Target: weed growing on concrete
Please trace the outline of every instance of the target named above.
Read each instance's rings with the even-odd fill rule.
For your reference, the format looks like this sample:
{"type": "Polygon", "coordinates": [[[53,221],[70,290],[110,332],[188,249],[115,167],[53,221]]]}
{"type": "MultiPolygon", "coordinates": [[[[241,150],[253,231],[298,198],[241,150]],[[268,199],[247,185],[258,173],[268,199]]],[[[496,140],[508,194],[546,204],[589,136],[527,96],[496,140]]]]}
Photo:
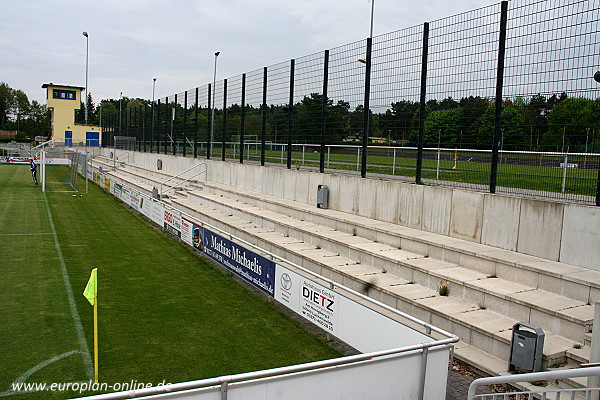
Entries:
{"type": "Polygon", "coordinates": [[[581,349],[582,348],[582,344],[578,343],[574,343],[576,344],[573,344],[573,348],[577,349],[581,349]]]}
{"type": "Polygon", "coordinates": [[[440,285],[438,287],[438,292],[440,296],[448,296],[450,292],[449,283],[450,282],[446,282],[440,281],[440,285]]]}
{"type": "Polygon", "coordinates": [[[357,229],[355,228],[352,229],[352,234],[353,236],[357,236],[357,229]]]}

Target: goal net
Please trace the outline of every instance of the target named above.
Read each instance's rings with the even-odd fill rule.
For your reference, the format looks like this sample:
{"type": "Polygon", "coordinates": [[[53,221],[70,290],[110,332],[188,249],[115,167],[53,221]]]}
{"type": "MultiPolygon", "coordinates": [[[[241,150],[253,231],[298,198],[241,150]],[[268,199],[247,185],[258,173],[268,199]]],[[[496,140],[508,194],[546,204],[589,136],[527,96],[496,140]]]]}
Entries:
{"type": "Polygon", "coordinates": [[[41,168],[41,176],[42,190],[46,192],[78,192],[82,191],[86,193],[88,189],[87,172],[87,151],[70,148],[52,148],[46,147],[41,152],[40,162],[41,168]],[[80,187],[80,181],[85,178],[84,187],[80,187]],[[81,174],[82,179],[78,178],[81,174]]]}

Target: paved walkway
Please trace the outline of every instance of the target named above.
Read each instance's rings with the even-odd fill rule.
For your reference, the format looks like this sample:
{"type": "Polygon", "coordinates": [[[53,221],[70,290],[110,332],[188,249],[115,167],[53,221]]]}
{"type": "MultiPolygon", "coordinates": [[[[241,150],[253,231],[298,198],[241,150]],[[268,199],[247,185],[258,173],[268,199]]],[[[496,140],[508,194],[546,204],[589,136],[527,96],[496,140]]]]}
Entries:
{"type": "MultiPolygon", "coordinates": [[[[460,362],[455,360],[454,365],[449,374],[447,390],[446,400],[467,400],[468,389],[472,381],[479,377],[479,376],[470,370],[468,366],[460,362]]],[[[479,389],[477,393],[481,392],[479,389]]]]}
{"type": "Polygon", "coordinates": [[[470,384],[475,378],[462,374],[456,371],[451,371],[449,377],[447,391],[446,400],[467,400],[468,389],[470,384]]]}

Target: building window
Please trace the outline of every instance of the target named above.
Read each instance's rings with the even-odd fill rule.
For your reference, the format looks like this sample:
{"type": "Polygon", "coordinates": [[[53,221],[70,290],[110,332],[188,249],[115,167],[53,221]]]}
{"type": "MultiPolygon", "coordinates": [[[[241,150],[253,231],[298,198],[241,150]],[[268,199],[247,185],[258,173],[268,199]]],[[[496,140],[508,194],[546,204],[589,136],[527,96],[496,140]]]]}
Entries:
{"type": "Polygon", "coordinates": [[[61,99],[76,100],[76,92],[72,90],[53,89],[53,98],[57,99],[61,99]]]}

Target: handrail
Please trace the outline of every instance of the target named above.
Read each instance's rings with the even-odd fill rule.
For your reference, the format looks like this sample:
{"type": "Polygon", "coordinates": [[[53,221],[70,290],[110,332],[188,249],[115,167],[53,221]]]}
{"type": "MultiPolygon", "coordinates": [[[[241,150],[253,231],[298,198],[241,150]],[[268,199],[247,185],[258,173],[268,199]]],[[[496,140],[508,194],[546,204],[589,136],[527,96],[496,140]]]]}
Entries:
{"type": "Polygon", "coordinates": [[[189,177],[182,181],[177,183],[174,185],[169,187],[165,192],[165,193],[169,191],[174,189],[174,188],[187,182],[193,178],[197,176],[207,172],[208,166],[206,163],[202,162],[191,167],[167,179],[160,183],[160,189],[159,191],[161,200],[163,196],[163,185],[168,182],[182,175],[187,172],[191,171],[193,169],[203,165],[205,166],[205,169],[189,177]]]}
{"type": "MultiPolygon", "coordinates": [[[[550,371],[530,373],[520,374],[509,376],[499,376],[480,378],[473,381],[469,387],[467,400],[474,400],[479,397],[492,396],[495,394],[484,394],[476,395],[477,387],[495,384],[502,384],[520,382],[527,382],[581,377],[600,376],[600,367],[588,367],[586,368],[580,368],[554,371],[550,371]]],[[[517,394],[552,392],[562,391],[567,392],[572,392],[577,389],[569,389],[549,390],[541,389],[536,391],[524,392],[518,392],[517,394]]],[[[597,392],[600,388],[585,388],[589,391],[593,390],[597,392]]],[[[508,395],[516,393],[503,393],[501,395],[508,395]]]]}
{"type": "Polygon", "coordinates": [[[295,373],[320,369],[333,366],[346,365],[358,362],[365,362],[382,357],[401,357],[412,354],[415,351],[425,351],[430,348],[450,345],[456,341],[452,338],[448,338],[432,342],[413,345],[392,349],[325,360],[274,368],[265,370],[242,373],[179,383],[114,393],[103,394],[86,397],[87,400],[118,400],[167,393],[173,393],[181,391],[221,385],[227,385],[238,382],[261,379],[295,373]]]}

